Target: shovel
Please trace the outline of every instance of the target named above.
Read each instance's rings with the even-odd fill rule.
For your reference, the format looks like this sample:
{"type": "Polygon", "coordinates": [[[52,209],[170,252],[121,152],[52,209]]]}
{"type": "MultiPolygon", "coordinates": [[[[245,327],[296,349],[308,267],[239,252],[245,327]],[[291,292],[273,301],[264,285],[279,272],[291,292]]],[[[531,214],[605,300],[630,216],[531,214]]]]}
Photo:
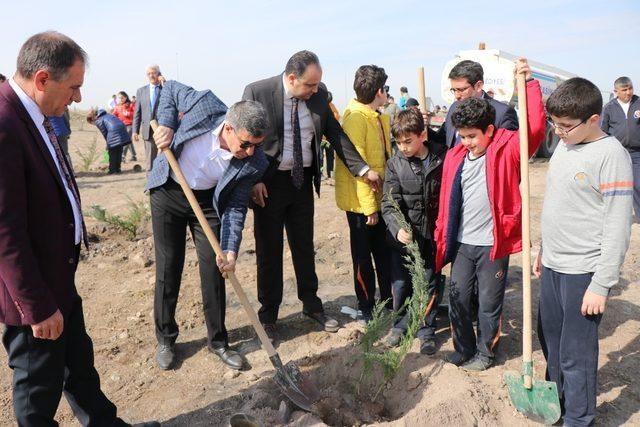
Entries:
{"type": "MultiPolygon", "coordinates": [[[[281,389],[284,395],[288,397],[293,403],[302,409],[311,412],[312,406],[320,397],[319,391],[307,376],[303,374],[295,363],[291,361],[284,365],[266,333],[237,278],[233,272],[228,272],[227,277],[231,284],[261,342],[263,348],[267,353],[271,362],[275,369],[274,381],[281,389]]],[[[180,185],[188,200],[190,205],[215,252],[219,256],[224,256],[218,241],[184,176],[178,162],[173,153],[168,147],[163,150],[173,172],[176,176],[180,185]]],[[[159,124],[153,119],[150,126],[155,130],[159,124]]]]}
{"type": "Polygon", "coordinates": [[[504,377],[512,404],[516,409],[527,417],[535,419],[550,425],[555,423],[561,417],[561,410],[556,383],[549,381],[533,380],[532,338],[531,278],[530,240],[529,183],[529,164],[526,89],[525,76],[521,73],[516,74],[518,93],[521,179],[522,209],[522,254],[523,294],[523,373],[509,371],[504,373],[504,377]]]}

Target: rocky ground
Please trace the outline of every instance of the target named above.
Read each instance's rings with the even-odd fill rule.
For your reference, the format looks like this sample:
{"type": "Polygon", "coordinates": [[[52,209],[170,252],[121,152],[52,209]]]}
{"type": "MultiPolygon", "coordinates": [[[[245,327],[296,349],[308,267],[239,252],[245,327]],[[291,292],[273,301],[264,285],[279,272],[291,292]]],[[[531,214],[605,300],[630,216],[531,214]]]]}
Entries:
{"type": "MultiPolygon", "coordinates": [[[[370,402],[378,375],[359,384],[361,365],[357,357],[361,327],[340,312],[341,306],[355,306],[346,218],[335,206],[332,186],[324,184],[321,198],[316,201],[316,257],[321,296],[328,311],[345,325],[337,334],[325,333],[300,314],[301,307],[296,295],[289,250],[285,250],[285,299],[278,324],[281,343],[278,350],[284,361],[295,361],[319,387],[323,399],[315,415],[289,408],[272,379],[274,369],[261,349],[246,316],[232,290],[228,287],[227,325],[232,346],[244,354],[251,368],[243,372],[230,371],[206,347],[197,262],[193,245],[189,240],[177,317],[181,330],[177,345],[179,364],[174,371],[160,371],[154,363],[155,342],[152,314],[154,278],[153,242],[148,224],[143,223],[135,239],[91,218],[86,219],[93,241],[89,250],[84,252],[76,277],[79,291],[83,298],[87,328],[93,339],[97,366],[105,393],[116,403],[122,417],[133,422],[158,418],[166,426],[228,425],[229,416],[239,412],[253,416],[266,426],[281,424],[296,426],[329,425],[452,426],[498,425],[510,426],[534,424],[512,409],[502,377],[506,370],[520,370],[521,338],[521,256],[512,256],[501,340],[495,368],[472,375],[442,361],[442,356],[453,349],[445,315],[441,318],[437,338],[440,351],[432,357],[419,355],[417,340],[396,378],[384,387],[375,402],[370,402]]],[[[638,258],[640,254],[640,228],[635,225],[620,284],[614,291],[601,325],[598,413],[599,425],[640,425],[640,387],[635,380],[640,362],[640,285],[638,281],[638,258]]],[[[122,175],[106,176],[96,160],[89,172],[79,172],[78,177],[85,212],[94,204],[106,208],[108,213],[126,216],[131,202],[149,201],[143,192],[145,173],[133,171],[134,163],[124,163],[122,175]]],[[[237,274],[256,309],[253,219],[248,215],[237,274]]],[[[77,170],[94,140],[102,148],[103,138],[76,116],[70,145],[73,160],[77,170]]],[[[543,162],[532,163],[532,234],[535,252],[539,241],[539,219],[547,165],[543,162]]],[[[14,425],[11,404],[11,375],[4,350],[0,354],[0,425],[14,425]]],[[[78,425],[64,399],[56,416],[61,425],[78,425]]],[[[534,357],[537,378],[544,376],[544,358],[534,335],[534,357]]],[[[538,292],[538,280],[533,280],[534,300],[538,292]]],[[[143,145],[136,145],[141,158],[143,145]]]]}

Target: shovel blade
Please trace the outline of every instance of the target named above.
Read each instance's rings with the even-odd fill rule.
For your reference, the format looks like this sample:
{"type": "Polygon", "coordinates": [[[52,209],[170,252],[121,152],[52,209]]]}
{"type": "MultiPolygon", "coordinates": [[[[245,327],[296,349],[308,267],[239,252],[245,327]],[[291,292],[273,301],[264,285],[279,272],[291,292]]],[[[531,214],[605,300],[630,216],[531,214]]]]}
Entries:
{"type": "Polygon", "coordinates": [[[274,380],[281,389],[284,395],[288,397],[293,403],[302,409],[312,413],[312,405],[319,400],[320,394],[314,383],[306,375],[302,373],[297,365],[290,361],[281,368],[276,370],[274,380]]]}
{"type": "Polygon", "coordinates": [[[524,384],[523,377],[520,372],[505,372],[504,377],[508,390],[511,402],[516,409],[527,417],[544,423],[548,425],[554,424],[561,417],[561,410],[559,398],[555,382],[547,381],[533,381],[532,389],[527,389],[524,384]]]}

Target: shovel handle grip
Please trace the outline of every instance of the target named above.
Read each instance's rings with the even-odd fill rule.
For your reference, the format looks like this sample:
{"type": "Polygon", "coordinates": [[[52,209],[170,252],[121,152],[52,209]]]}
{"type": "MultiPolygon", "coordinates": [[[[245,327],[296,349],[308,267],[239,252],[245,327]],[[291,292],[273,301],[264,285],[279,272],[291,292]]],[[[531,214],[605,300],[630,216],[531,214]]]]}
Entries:
{"type": "Polygon", "coordinates": [[[528,389],[532,389],[532,328],[531,287],[531,258],[530,223],[530,197],[529,174],[529,154],[527,112],[526,87],[525,76],[521,73],[516,74],[518,101],[519,135],[520,147],[520,164],[521,180],[520,187],[522,203],[522,264],[523,314],[523,378],[524,386],[528,389]]]}
{"type": "MultiPolygon", "coordinates": [[[[198,202],[187,182],[177,160],[169,147],[162,150],[166,157],[172,170],[176,176],[181,187],[206,236],[217,255],[224,258],[223,251],[198,202]]],[[[278,354],[277,353],[260,322],[258,317],[241,285],[233,272],[228,272],[227,277],[231,283],[233,288],[256,332],[265,350],[271,359],[278,354]]],[[[158,125],[157,120],[151,120],[150,125],[155,132],[158,125]]]]}

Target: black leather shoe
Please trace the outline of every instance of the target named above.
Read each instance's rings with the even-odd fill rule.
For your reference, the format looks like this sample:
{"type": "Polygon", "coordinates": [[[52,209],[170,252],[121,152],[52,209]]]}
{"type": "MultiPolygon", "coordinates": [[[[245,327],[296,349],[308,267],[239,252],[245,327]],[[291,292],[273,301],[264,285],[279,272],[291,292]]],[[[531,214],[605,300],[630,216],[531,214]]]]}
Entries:
{"type": "Polygon", "coordinates": [[[325,331],[334,333],[338,331],[340,327],[338,321],[328,316],[323,312],[314,313],[303,311],[303,314],[316,321],[322,326],[325,331]]]}
{"type": "Polygon", "coordinates": [[[222,361],[224,363],[232,369],[237,370],[242,369],[244,365],[244,361],[242,357],[238,352],[231,349],[227,347],[220,347],[222,348],[214,349],[210,348],[210,351],[218,356],[222,361]]]}
{"type": "Polygon", "coordinates": [[[156,359],[159,367],[163,370],[168,370],[172,368],[175,363],[176,358],[174,349],[174,345],[158,344],[157,348],[156,359]]]}
{"type": "Polygon", "coordinates": [[[274,323],[262,323],[263,328],[267,336],[273,345],[275,346],[277,340],[276,335],[277,331],[276,326],[274,323]]]}

